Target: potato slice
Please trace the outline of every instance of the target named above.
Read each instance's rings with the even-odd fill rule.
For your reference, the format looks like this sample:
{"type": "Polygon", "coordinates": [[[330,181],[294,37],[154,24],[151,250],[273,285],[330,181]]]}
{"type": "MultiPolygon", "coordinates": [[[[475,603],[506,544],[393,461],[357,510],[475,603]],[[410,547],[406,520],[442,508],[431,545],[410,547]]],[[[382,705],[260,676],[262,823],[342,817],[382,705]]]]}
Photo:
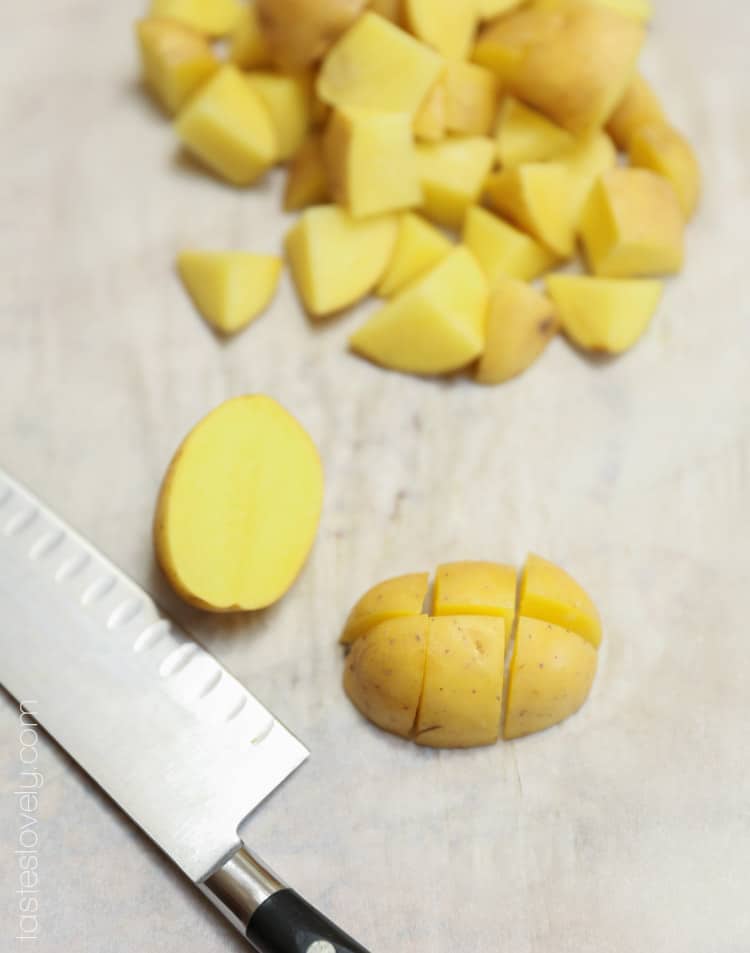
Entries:
{"type": "Polygon", "coordinates": [[[406,113],[390,113],[359,109],[342,109],[334,112],[326,131],[324,141],[324,151],[332,196],[356,218],[371,216],[418,206],[423,201],[412,131],[412,118],[406,113]]]}
{"type": "Polygon", "coordinates": [[[513,96],[506,96],[501,106],[495,137],[498,157],[504,169],[524,163],[549,160],[573,148],[576,141],[571,133],[553,123],[540,113],[523,104],[513,96]]]}
{"type": "Polygon", "coordinates": [[[511,278],[499,278],[493,286],[488,314],[485,349],[477,365],[476,380],[483,384],[500,384],[524,372],[544,351],[559,329],[559,322],[552,303],[528,284],[511,278]]]}
{"type": "Polygon", "coordinates": [[[454,247],[452,242],[439,230],[419,216],[412,213],[406,213],[401,217],[398,235],[391,259],[376,289],[378,295],[387,298],[391,297],[402,290],[413,281],[421,277],[446,257],[454,247]]]}
{"type": "Polygon", "coordinates": [[[406,574],[386,580],[373,587],[361,597],[350,612],[339,641],[343,644],[350,644],[375,626],[385,621],[406,616],[417,616],[422,614],[429,586],[429,573],[406,574]]]}
{"type": "Polygon", "coordinates": [[[179,273],[196,307],[210,324],[223,334],[233,334],[245,327],[265,310],[276,292],[283,260],[275,256],[241,252],[182,251],[178,257],[179,273]]]}
{"type": "Polygon", "coordinates": [[[364,220],[355,220],[344,210],[332,205],[308,208],[287,236],[286,245],[287,253],[297,287],[308,313],[314,318],[326,316],[350,306],[369,293],[381,277],[392,254],[397,235],[398,221],[395,216],[381,216],[364,220]]]}
{"type": "Polygon", "coordinates": [[[458,615],[475,615],[501,618],[505,621],[504,634],[506,650],[511,636],[515,613],[517,575],[514,567],[493,562],[479,561],[462,561],[443,564],[437,567],[434,588],[433,614],[437,616],[458,615]]]}
{"type": "Polygon", "coordinates": [[[555,254],[523,232],[515,228],[494,214],[479,206],[472,206],[465,215],[462,239],[475,256],[486,275],[491,290],[499,280],[507,277],[530,281],[555,265],[559,259],[555,254]]]}
{"type": "Polygon", "coordinates": [[[559,163],[529,163],[495,173],[487,179],[485,191],[488,201],[497,211],[528,232],[561,258],[572,257],[575,245],[575,229],[571,211],[568,189],[570,176],[565,168],[559,163]]]}
{"type": "Polygon", "coordinates": [[[382,729],[403,737],[409,737],[414,726],[423,685],[428,634],[430,620],[424,614],[410,617],[391,619],[374,626],[352,645],[344,669],[344,689],[351,701],[365,717],[382,729]]]}
{"type": "Polygon", "coordinates": [[[299,70],[314,64],[324,56],[335,42],[356,20],[366,5],[366,0],[256,0],[259,16],[269,48],[275,61],[286,70],[299,70]]]}
{"type": "Polygon", "coordinates": [[[264,103],[251,88],[246,79],[234,66],[226,65],[219,70],[186,105],[176,120],[175,129],[186,148],[212,170],[234,185],[249,185],[258,179],[276,160],[278,147],[271,117],[264,103]]]}
{"type": "Polygon", "coordinates": [[[445,126],[449,132],[462,135],[487,135],[491,131],[497,108],[497,80],[492,72],[476,64],[459,61],[447,63],[443,84],[445,92],[445,126]]]}
{"type": "Polygon", "coordinates": [[[331,105],[340,108],[365,108],[395,112],[407,112],[413,117],[442,71],[443,65],[439,55],[380,16],[367,11],[336,44],[323,62],[319,75],[317,87],[320,98],[331,105]]]}
{"type": "Polygon", "coordinates": [[[657,122],[666,121],[661,104],[652,88],[640,74],[635,74],[617,107],[610,117],[606,127],[607,131],[619,148],[624,151],[628,149],[632,135],[642,126],[657,122]]]}
{"type": "Polygon", "coordinates": [[[446,140],[435,144],[418,143],[416,148],[420,178],[424,197],[423,212],[438,224],[451,228],[461,228],[467,208],[477,203],[494,160],[494,142],[486,137],[466,137],[446,140]]]}
{"type": "Polygon", "coordinates": [[[274,400],[261,394],[230,399],[217,408],[192,429],[172,460],[161,489],[153,528],[157,558],[174,589],[190,603],[213,611],[254,610],[273,604],[288,590],[300,572],[316,536],[322,504],[323,476],[317,449],[303,427],[274,400]]]}
{"type": "Polygon", "coordinates": [[[417,744],[433,747],[469,747],[496,743],[499,735],[503,687],[505,643],[505,620],[500,617],[494,618],[466,615],[434,617],[429,622],[424,684],[416,722],[415,740],[417,744]]]}
{"type": "Polygon", "coordinates": [[[461,60],[468,58],[477,24],[477,14],[472,3],[453,0],[404,0],[406,25],[413,34],[448,59],[461,60]]]}
{"type": "Polygon", "coordinates": [[[631,348],[647,329],[661,299],[662,285],[659,281],[643,279],[608,279],[571,275],[552,275],[547,278],[547,289],[557,308],[563,330],[575,344],[586,350],[611,354],[619,354],[631,348]]]}
{"type": "Polygon", "coordinates": [[[556,625],[537,619],[521,616],[518,622],[513,655],[509,673],[509,689],[502,736],[508,740],[543,730],[559,723],[578,711],[588,697],[597,669],[597,650],[580,636],[556,625]]]}
{"type": "Polygon", "coordinates": [[[551,623],[576,633],[597,649],[600,645],[602,637],[601,623],[597,609],[583,588],[567,573],[555,564],[534,554],[529,554],[522,573],[518,611],[520,615],[551,623]]]}
{"type": "Polygon", "coordinates": [[[582,217],[581,232],[591,270],[595,275],[603,277],[635,277],[675,273],[681,270],[684,254],[684,216],[674,188],[667,180],[647,170],[628,168],[616,168],[604,174],[594,186],[582,217]]]}
{"type": "Polygon", "coordinates": [[[676,192],[686,219],[691,218],[695,211],[699,198],[701,186],[701,172],[696,155],[687,140],[675,129],[663,122],[642,125],[631,136],[629,146],[629,156],[632,166],[648,169],[666,178],[672,185],[676,192]]]}
{"type": "Polygon", "coordinates": [[[234,29],[242,13],[242,7],[237,0],[151,0],[150,16],[175,20],[210,37],[221,37],[227,35],[234,29]]]}
{"type": "Polygon", "coordinates": [[[323,149],[322,135],[316,134],[308,137],[294,157],[290,165],[284,193],[284,211],[298,211],[312,205],[327,203],[330,199],[330,193],[323,149]]]}
{"type": "Polygon", "coordinates": [[[232,33],[229,48],[229,59],[237,66],[242,69],[258,69],[271,65],[272,60],[270,51],[259,18],[255,2],[251,2],[244,6],[232,33]]]}
{"type": "Polygon", "coordinates": [[[431,375],[449,373],[465,366],[477,358],[484,348],[484,329],[487,300],[487,284],[479,265],[467,249],[460,245],[423,278],[409,286],[381,309],[350,338],[350,345],[354,351],[383,366],[408,373],[431,375]]]}
{"type": "Polygon", "coordinates": [[[220,66],[208,40],[204,36],[176,21],[164,19],[148,18],[136,22],[136,34],[140,53],[143,75],[146,85],[170,114],[176,114],[186,101],[220,66]]]}
{"type": "Polygon", "coordinates": [[[302,146],[311,124],[311,88],[304,76],[298,75],[294,76],[259,71],[246,74],[246,82],[267,108],[271,118],[276,137],[277,146],[276,157],[278,161],[285,161],[293,156],[302,146]]]}
{"type": "Polygon", "coordinates": [[[527,0],[476,0],[476,3],[478,15],[481,20],[493,19],[501,15],[509,12],[525,3],[527,0]]]}

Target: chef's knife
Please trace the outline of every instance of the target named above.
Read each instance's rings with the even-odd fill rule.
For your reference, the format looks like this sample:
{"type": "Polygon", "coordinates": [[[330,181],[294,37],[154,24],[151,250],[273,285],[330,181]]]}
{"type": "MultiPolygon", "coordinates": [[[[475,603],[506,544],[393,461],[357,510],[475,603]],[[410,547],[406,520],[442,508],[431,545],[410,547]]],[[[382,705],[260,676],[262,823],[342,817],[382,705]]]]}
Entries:
{"type": "Polygon", "coordinates": [[[21,702],[35,700],[35,717],[56,740],[183,871],[261,953],[367,953],[360,946],[283,883],[242,844],[237,830],[248,814],[305,760],[309,752],[270,712],[214,659],[161,612],[149,596],[0,468],[0,683],[21,702]]]}

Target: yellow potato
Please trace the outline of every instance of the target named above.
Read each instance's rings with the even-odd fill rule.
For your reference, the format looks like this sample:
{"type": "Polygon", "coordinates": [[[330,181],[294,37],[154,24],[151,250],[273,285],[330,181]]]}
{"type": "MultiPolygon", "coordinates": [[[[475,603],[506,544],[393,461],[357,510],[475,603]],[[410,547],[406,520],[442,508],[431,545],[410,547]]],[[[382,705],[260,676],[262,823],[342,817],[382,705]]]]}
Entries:
{"type": "Polygon", "coordinates": [[[597,666],[597,650],[578,635],[556,625],[541,620],[520,616],[509,675],[508,697],[502,736],[508,740],[543,730],[559,723],[580,709],[590,692],[597,666]]]}
{"type": "Polygon", "coordinates": [[[648,169],[662,176],[670,181],[676,192],[685,217],[689,219],[694,214],[699,198],[701,186],[701,174],[697,158],[691,146],[681,134],[666,123],[660,122],[640,126],[629,139],[629,156],[632,166],[648,169]]]}
{"type": "Polygon", "coordinates": [[[467,208],[477,203],[494,160],[494,144],[492,140],[484,137],[466,137],[445,140],[438,143],[418,143],[416,149],[421,184],[424,198],[423,211],[431,219],[441,225],[451,228],[461,228],[467,208]]]}
{"type": "Polygon", "coordinates": [[[216,173],[235,185],[249,185],[258,179],[276,160],[278,147],[271,117],[263,101],[250,87],[245,77],[234,66],[226,65],[219,70],[184,107],[176,120],[175,129],[186,148],[216,173]]]}
{"type": "Polygon", "coordinates": [[[145,84],[170,114],[177,113],[187,99],[218,69],[219,63],[208,41],[204,36],[176,21],[164,19],[150,18],[136,22],[136,32],[145,84]]]}
{"type": "Polygon", "coordinates": [[[497,80],[492,72],[476,64],[460,61],[452,61],[447,64],[443,82],[445,99],[445,126],[449,132],[462,135],[487,135],[491,130],[495,117],[497,106],[497,80]]]}
{"type": "Polygon", "coordinates": [[[376,289],[378,296],[389,298],[402,290],[413,281],[421,277],[446,257],[453,247],[453,243],[439,230],[419,216],[412,213],[406,213],[401,218],[395,246],[389,263],[376,289]]]}
{"type": "Polygon", "coordinates": [[[153,530],[157,559],[175,590],[191,603],[213,611],[254,610],[273,604],[288,590],[300,572],[316,536],[322,503],[323,475],[317,449],[303,427],[274,400],[261,394],[230,399],[214,410],[191,431],[172,460],[161,489],[153,530]]]}
{"type": "Polygon", "coordinates": [[[504,622],[505,649],[510,639],[515,613],[517,575],[514,567],[493,562],[477,561],[463,561],[439,565],[436,571],[433,602],[433,612],[435,616],[461,616],[476,615],[502,618],[504,622]]]}
{"type": "Polygon", "coordinates": [[[483,384],[500,384],[524,372],[543,352],[558,330],[559,324],[555,310],[551,302],[529,285],[512,278],[501,278],[496,281],[492,291],[488,313],[485,349],[477,365],[476,380],[483,384]]]}
{"type": "Polygon", "coordinates": [[[640,22],[647,23],[653,16],[653,7],[652,0],[593,0],[595,3],[640,22]]]}
{"type": "Polygon", "coordinates": [[[515,228],[494,214],[479,206],[471,206],[465,216],[462,240],[476,257],[486,276],[491,289],[503,278],[516,278],[526,281],[532,280],[555,265],[559,259],[555,254],[523,232],[515,228]]]}
{"type": "Polygon", "coordinates": [[[308,137],[294,157],[290,165],[284,193],[284,211],[298,211],[312,205],[327,203],[330,199],[327,170],[324,157],[322,137],[317,134],[308,137]]]}
{"type": "Polygon", "coordinates": [[[664,113],[660,102],[649,84],[640,74],[636,74],[631,81],[624,95],[607,123],[607,131],[619,148],[627,151],[632,135],[642,126],[665,121],[664,113]]]}
{"type": "Polygon", "coordinates": [[[571,275],[550,275],[546,281],[547,290],[557,309],[562,327],[568,337],[579,347],[590,351],[618,354],[632,347],[648,327],[661,297],[662,285],[659,281],[642,279],[608,279],[571,275]]]}
{"type": "Polygon", "coordinates": [[[505,168],[516,166],[523,163],[548,160],[556,157],[572,148],[576,141],[571,133],[553,123],[540,113],[523,104],[513,96],[506,96],[502,103],[496,131],[497,154],[501,164],[505,168]]]}
{"type": "Polygon", "coordinates": [[[332,197],[356,218],[371,216],[418,206],[421,202],[422,196],[412,132],[412,119],[407,113],[390,113],[359,109],[343,109],[335,111],[328,125],[324,140],[324,151],[332,197]]]}
{"type": "Polygon", "coordinates": [[[259,18],[255,2],[251,2],[244,6],[232,33],[229,48],[229,59],[241,69],[256,69],[268,66],[272,63],[271,54],[259,18]]]}
{"type": "Polygon", "coordinates": [[[604,173],[617,165],[617,154],[613,143],[605,133],[598,132],[591,135],[583,137],[567,152],[558,157],[555,161],[565,168],[568,178],[566,189],[571,227],[574,233],[579,229],[584,209],[596,181],[604,173]]]}
{"type": "Polygon", "coordinates": [[[423,612],[429,585],[429,573],[412,573],[388,579],[376,585],[361,597],[350,612],[340,639],[341,644],[350,644],[375,626],[388,620],[406,616],[417,616],[423,612]]]}
{"type": "Polygon", "coordinates": [[[413,130],[416,138],[427,142],[438,142],[445,138],[446,132],[446,93],[444,79],[442,78],[434,84],[419,107],[414,117],[413,124],[413,130]]]}
{"type": "Polygon", "coordinates": [[[500,617],[493,618],[467,615],[434,617],[429,620],[427,653],[422,694],[418,709],[414,740],[421,745],[433,747],[468,747],[495,743],[499,736],[503,686],[505,643],[505,620],[500,617]]]}
{"type": "Polygon", "coordinates": [[[588,595],[574,579],[558,566],[534,554],[529,554],[522,573],[518,611],[520,615],[551,623],[576,633],[597,649],[600,645],[602,637],[601,622],[596,608],[588,595]]]}
{"type": "Polygon", "coordinates": [[[234,28],[242,13],[242,7],[237,0],[151,0],[150,16],[175,20],[208,36],[219,37],[229,34],[234,28]]]}
{"type": "Polygon", "coordinates": [[[276,291],[283,261],[276,256],[239,252],[182,251],[178,257],[178,269],[184,284],[197,308],[210,324],[223,334],[233,334],[245,327],[266,309],[276,291]]]}
{"type": "Polygon", "coordinates": [[[286,245],[288,258],[299,293],[310,316],[316,318],[327,316],[350,306],[369,293],[380,279],[392,254],[397,235],[398,221],[395,216],[381,216],[364,220],[355,220],[344,210],[332,205],[323,205],[307,209],[287,236],[286,245]]]}
{"type": "Polygon", "coordinates": [[[354,351],[382,366],[408,373],[429,375],[449,373],[465,366],[477,358],[483,350],[485,315],[487,303],[487,284],[479,265],[467,249],[459,246],[448,254],[436,267],[392,299],[350,337],[350,345],[354,351]]]}
{"type": "Polygon", "coordinates": [[[293,156],[300,148],[305,139],[311,124],[311,93],[309,85],[304,76],[283,75],[271,72],[251,72],[246,75],[247,83],[265,105],[270,115],[277,142],[276,157],[278,161],[285,161],[293,156]]]}
{"type": "Polygon", "coordinates": [[[509,12],[525,3],[527,0],[476,0],[477,12],[481,20],[488,20],[509,12]]]}
{"type": "Polygon", "coordinates": [[[351,646],[344,672],[344,689],[352,702],[366,718],[386,731],[405,737],[410,736],[414,726],[422,690],[429,625],[430,620],[424,615],[394,618],[376,625],[370,629],[351,646]]]}
{"type": "Polygon", "coordinates": [[[383,17],[401,26],[403,18],[403,0],[370,0],[368,5],[369,9],[383,17]]]}
{"type": "Polygon", "coordinates": [[[318,94],[323,101],[338,108],[365,108],[395,112],[404,112],[415,115],[443,68],[441,56],[377,14],[368,11],[358,19],[352,27],[335,45],[322,64],[317,83],[318,94]]]}
{"type": "Polygon", "coordinates": [[[459,60],[465,59],[469,54],[477,23],[477,15],[473,3],[454,0],[404,0],[405,17],[408,28],[417,37],[432,47],[448,59],[459,60]]]}
{"type": "Polygon", "coordinates": [[[636,277],[675,273],[681,269],[684,255],[684,216],[674,188],[667,180],[647,170],[628,168],[616,168],[604,174],[594,186],[583,214],[581,234],[591,269],[597,277],[636,277]]]}
{"type": "Polygon", "coordinates": [[[268,46],[275,61],[286,70],[298,70],[311,65],[321,59],[336,41],[356,20],[366,5],[366,0],[256,0],[259,18],[262,25],[268,46]]]}

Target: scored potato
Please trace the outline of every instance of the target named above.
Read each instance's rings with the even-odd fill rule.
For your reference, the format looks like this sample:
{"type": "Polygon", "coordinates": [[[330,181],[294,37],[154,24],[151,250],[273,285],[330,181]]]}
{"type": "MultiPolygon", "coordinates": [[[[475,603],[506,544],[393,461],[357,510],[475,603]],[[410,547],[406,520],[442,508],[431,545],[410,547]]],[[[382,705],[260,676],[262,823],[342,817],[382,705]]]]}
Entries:
{"type": "Polygon", "coordinates": [[[686,219],[694,214],[699,198],[701,186],[701,175],[698,161],[692,148],[685,138],[675,129],[663,122],[641,125],[629,139],[629,158],[632,166],[648,169],[666,178],[674,188],[686,219]]]}
{"type": "Polygon", "coordinates": [[[321,59],[335,42],[356,20],[366,5],[366,0],[256,0],[258,15],[271,56],[279,65],[288,70],[301,70],[321,59]]]}
{"type": "Polygon", "coordinates": [[[523,232],[515,228],[481,206],[473,206],[466,212],[462,240],[473,253],[485,273],[491,290],[499,280],[507,277],[530,281],[554,266],[559,260],[558,256],[523,232]]]}
{"type": "Polygon", "coordinates": [[[477,203],[494,160],[494,142],[486,137],[465,137],[448,139],[437,143],[418,143],[416,149],[421,184],[423,192],[423,212],[431,219],[441,225],[451,228],[460,228],[468,208],[477,203]]]}
{"type": "Polygon", "coordinates": [[[385,580],[373,587],[361,597],[350,612],[340,639],[341,643],[348,644],[354,641],[367,631],[382,622],[403,616],[415,616],[422,613],[429,586],[429,573],[411,573],[385,580]]]}
{"type": "Polygon", "coordinates": [[[654,91],[642,75],[636,74],[631,81],[619,103],[607,122],[606,130],[620,149],[627,150],[632,136],[642,125],[665,121],[663,109],[654,91]]]}
{"type": "Polygon", "coordinates": [[[247,82],[267,108],[272,121],[277,143],[276,156],[277,161],[284,161],[295,155],[303,143],[311,124],[311,95],[310,84],[303,75],[289,76],[271,72],[249,72],[246,76],[247,82]]]}
{"type": "Polygon", "coordinates": [[[170,114],[176,113],[186,101],[219,67],[219,62],[205,36],[176,21],[166,19],[148,18],[136,22],[136,35],[138,42],[144,80],[147,86],[170,114]]]}
{"type": "Polygon", "coordinates": [[[410,32],[449,59],[464,60],[469,54],[477,23],[477,14],[472,3],[453,0],[404,0],[405,19],[410,32]]]}
{"type": "Polygon", "coordinates": [[[489,135],[494,121],[497,105],[497,80],[492,72],[478,65],[460,61],[447,63],[443,84],[445,99],[445,128],[452,133],[462,135],[489,135]]]}
{"type": "Polygon", "coordinates": [[[232,31],[242,14],[242,7],[238,0],[151,0],[150,16],[170,19],[184,24],[210,37],[223,37],[232,31]]]}
{"type": "Polygon", "coordinates": [[[377,294],[382,297],[389,298],[400,291],[413,281],[422,276],[446,257],[453,247],[453,243],[438,229],[414,213],[406,213],[401,218],[396,242],[391,259],[376,289],[377,294]]]}
{"type": "Polygon", "coordinates": [[[327,204],[330,199],[327,170],[324,156],[322,136],[316,133],[308,137],[294,157],[290,165],[284,193],[284,211],[297,211],[312,205],[327,204]]]}
{"type": "Polygon", "coordinates": [[[529,554],[521,576],[519,599],[519,614],[555,624],[575,632],[598,649],[602,636],[601,624],[598,612],[589,596],[573,578],[558,566],[536,554],[529,554]]]}
{"type": "Polygon", "coordinates": [[[487,561],[462,561],[439,565],[436,570],[433,603],[433,615],[464,615],[499,616],[505,621],[505,648],[509,643],[515,612],[517,574],[514,567],[487,561]]]}

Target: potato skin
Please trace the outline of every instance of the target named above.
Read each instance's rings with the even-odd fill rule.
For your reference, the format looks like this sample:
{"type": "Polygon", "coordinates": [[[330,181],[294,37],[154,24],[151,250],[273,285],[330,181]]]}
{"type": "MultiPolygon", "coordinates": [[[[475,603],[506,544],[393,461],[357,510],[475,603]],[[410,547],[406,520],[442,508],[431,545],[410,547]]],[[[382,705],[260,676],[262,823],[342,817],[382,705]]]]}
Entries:
{"type": "Polygon", "coordinates": [[[271,55],[278,64],[288,70],[302,69],[320,60],[339,37],[352,24],[367,5],[366,0],[257,0],[258,15],[271,55]]]}

